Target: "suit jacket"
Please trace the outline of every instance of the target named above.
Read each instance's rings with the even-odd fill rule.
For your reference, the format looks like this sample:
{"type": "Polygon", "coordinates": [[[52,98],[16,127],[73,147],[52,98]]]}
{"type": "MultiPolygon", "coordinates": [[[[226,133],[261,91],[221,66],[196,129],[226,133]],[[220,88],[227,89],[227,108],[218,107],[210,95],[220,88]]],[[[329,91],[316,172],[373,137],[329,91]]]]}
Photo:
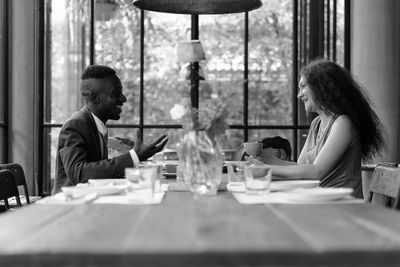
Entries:
{"type": "Polygon", "coordinates": [[[61,191],[61,187],[75,185],[78,183],[83,183],[88,181],[88,179],[103,178],[123,177],[125,168],[129,167],[133,167],[133,162],[130,153],[128,152],[111,159],[102,159],[99,134],[93,117],[88,109],[85,105],[81,110],[75,113],[66,121],[61,130],[59,139],[56,162],[56,176],[53,188],[53,194],[61,191]]]}

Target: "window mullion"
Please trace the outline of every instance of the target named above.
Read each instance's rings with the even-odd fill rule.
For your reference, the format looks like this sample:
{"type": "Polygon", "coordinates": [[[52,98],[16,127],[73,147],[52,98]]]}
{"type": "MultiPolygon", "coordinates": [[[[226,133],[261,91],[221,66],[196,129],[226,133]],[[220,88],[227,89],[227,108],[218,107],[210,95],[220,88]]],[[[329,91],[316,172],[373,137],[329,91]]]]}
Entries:
{"type": "Polygon", "coordinates": [[[244,23],[245,21],[244,34],[244,80],[243,89],[244,93],[243,102],[243,114],[244,135],[244,141],[248,141],[248,97],[249,93],[248,84],[248,59],[249,53],[248,49],[249,37],[249,17],[248,12],[245,12],[245,16],[244,23]]]}

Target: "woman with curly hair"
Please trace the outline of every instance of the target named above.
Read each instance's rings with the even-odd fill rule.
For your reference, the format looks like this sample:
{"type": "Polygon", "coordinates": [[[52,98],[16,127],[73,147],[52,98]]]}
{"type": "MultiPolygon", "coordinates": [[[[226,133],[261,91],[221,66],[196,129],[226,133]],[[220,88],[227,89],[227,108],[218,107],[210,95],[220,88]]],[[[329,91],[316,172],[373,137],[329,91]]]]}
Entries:
{"type": "Polygon", "coordinates": [[[350,187],[354,189],[353,195],[362,198],[361,171],[361,162],[370,159],[383,148],[384,142],[381,124],[368,99],[359,85],[348,71],[331,61],[324,59],[318,59],[309,63],[301,72],[301,78],[299,82],[299,92],[297,96],[304,104],[306,112],[314,112],[319,115],[312,121],[307,139],[296,164],[270,157],[263,160],[271,165],[274,176],[293,178],[320,179],[320,187],[350,187]]]}

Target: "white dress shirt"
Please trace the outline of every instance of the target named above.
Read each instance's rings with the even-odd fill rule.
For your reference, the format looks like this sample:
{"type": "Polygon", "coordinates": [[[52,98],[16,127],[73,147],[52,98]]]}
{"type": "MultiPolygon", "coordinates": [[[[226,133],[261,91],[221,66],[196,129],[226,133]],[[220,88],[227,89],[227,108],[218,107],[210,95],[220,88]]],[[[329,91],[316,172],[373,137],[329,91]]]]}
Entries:
{"type": "MultiPolygon", "coordinates": [[[[98,132],[99,132],[99,138],[104,138],[105,135],[106,137],[107,131],[108,133],[107,127],[97,116],[92,113],[91,113],[94,119],[98,132]],[[101,133],[102,136],[100,136],[101,133]]],[[[137,167],[139,163],[139,159],[136,153],[133,148],[129,151],[131,156],[131,157],[135,167],[137,167]]],[[[102,147],[102,144],[101,145],[102,147]]]]}

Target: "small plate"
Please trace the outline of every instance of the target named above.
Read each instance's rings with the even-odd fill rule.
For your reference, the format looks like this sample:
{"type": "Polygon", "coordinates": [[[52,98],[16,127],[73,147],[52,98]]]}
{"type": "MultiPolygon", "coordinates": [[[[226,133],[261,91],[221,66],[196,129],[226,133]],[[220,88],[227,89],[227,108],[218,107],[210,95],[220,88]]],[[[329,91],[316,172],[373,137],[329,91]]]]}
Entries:
{"type": "Polygon", "coordinates": [[[89,185],[87,186],[73,186],[63,187],[61,188],[63,192],[65,195],[69,195],[75,197],[81,197],[92,193],[96,193],[98,196],[111,195],[119,194],[123,192],[125,190],[126,186],[105,186],[101,186],[89,185]]]}
{"type": "Polygon", "coordinates": [[[299,188],[294,190],[288,191],[285,193],[284,197],[292,201],[307,202],[311,203],[313,202],[330,201],[342,199],[351,195],[354,189],[350,188],[328,188],[319,187],[315,188],[299,188]]]}
{"type": "MultiPolygon", "coordinates": [[[[283,191],[294,190],[300,188],[311,188],[316,187],[319,185],[319,181],[315,180],[295,180],[283,181],[279,180],[281,181],[272,181],[271,183],[271,187],[270,192],[283,191]]],[[[229,182],[227,185],[227,189],[232,192],[245,192],[245,183],[243,182],[229,182]]]]}
{"type": "Polygon", "coordinates": [[[128,180],[124,178],[124,179],[105,178],[100,178],[102,179],[90,179],[88,180],[89,184],[96,186],[117,185],[126,185],[128,182],[128,180]]]}
{"type": "Polygon", "coordinates": [[[318,186],[319,184],[319,180],[291,180],[287,181],[279,180],[277,181],[273,181],[271,184],[271,191],[283,191],[292,190],[298,188],[313,188],[318,186]]]}

